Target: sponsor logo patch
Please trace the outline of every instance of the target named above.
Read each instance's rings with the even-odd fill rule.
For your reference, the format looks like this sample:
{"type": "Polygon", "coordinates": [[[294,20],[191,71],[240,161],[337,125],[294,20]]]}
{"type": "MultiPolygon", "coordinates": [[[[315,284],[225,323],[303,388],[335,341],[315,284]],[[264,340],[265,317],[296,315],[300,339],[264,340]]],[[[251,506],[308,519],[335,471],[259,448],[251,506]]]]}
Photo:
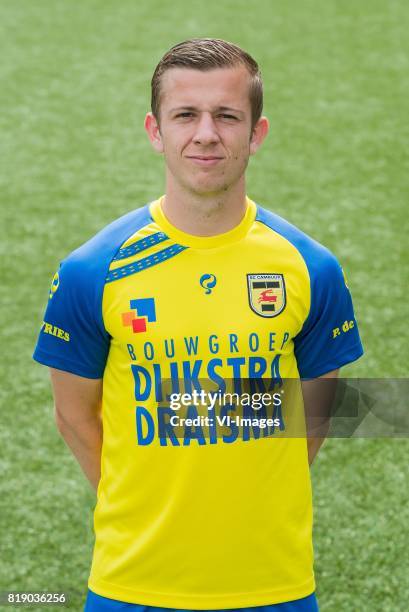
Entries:
{"type": "Polygon", "coordinates": [[[130,308],[132,309],[121,314],[122,322],[124,326],[132,328],[133,333],[137,333],[146,332],[147,328],[147,322],[156,322],[156,314],[154,298],[146,298],[140,299],[130,300],[130,308]]]}
{"type": "Polygon", "coordinates": [[[213,274],[203,274],[200,279],[200,283],[201,287],[205,289],[205,294],[209,294],[213,291],[212,290],[216,285],[217,281],[216,276],[213,274]]]}
{"type": "Polygon", "coordinates": [[[59,276],[58,272],[56,272],[52,280],[52,281],[49,293],[49,298],[50,300],[58,289],[59,285],[59,276]]]}

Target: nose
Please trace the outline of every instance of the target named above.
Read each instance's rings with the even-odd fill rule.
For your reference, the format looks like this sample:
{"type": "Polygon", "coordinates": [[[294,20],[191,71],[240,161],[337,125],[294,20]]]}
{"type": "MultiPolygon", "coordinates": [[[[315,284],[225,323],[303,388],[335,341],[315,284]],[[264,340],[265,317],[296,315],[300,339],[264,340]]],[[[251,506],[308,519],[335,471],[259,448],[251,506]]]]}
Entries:
{"type": "Polygon", "coordinates": [[[204,112],[200,114],[198,122],[196,124],[196,129],[195,133],[193,137],[193,142],[196,144],[207,145],[216,143],[220,140],[214,120],[211,114],[212,113],[204,112]]]}

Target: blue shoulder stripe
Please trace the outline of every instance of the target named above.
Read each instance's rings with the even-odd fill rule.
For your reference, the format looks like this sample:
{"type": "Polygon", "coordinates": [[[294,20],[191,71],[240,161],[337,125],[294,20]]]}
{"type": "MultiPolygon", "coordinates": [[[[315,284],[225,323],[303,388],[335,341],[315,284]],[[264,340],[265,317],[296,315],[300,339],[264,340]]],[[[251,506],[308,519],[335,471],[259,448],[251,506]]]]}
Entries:
{"type": "Polygon", "coordinates": [[[106,278],[107,283],[122,279],[127,276],[137,273],[161,263],[187,249],[188,247],[177,244],[175,244],[154,254],[127,265],[115,269],[109,272],[106,278]]]}
{"type": "Polygon", "coordinates": [[[164,241],[169,240],[169,237],[165,233],[161,232],[157,232],[149,236],[145,237],[126,247],[120,249],[112,261],[115,261],[131,257],[143,251],[164,241]]]}

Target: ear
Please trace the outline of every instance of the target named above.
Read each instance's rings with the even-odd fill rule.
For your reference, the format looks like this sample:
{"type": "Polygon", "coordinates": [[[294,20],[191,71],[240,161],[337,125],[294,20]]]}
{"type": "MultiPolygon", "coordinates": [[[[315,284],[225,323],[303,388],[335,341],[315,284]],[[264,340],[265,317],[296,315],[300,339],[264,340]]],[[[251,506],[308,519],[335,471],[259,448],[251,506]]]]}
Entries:
{"type": "Polygon", "coordinates": [[[159,124],[155,116],[149,111],[146,115],[144,125],[146,131],[149,139],[155,151],[159,153],[163,153],[163,148],[162,137],[161,137],[159,124]]]}
{"type": "Polygon", "coordinates": [[[251,136],[250,143],[250,155],[255,154],[258,149],[261,145],[268,133],[269,129],[269,122],[267,117],[262,116],[257,122],[253,129],[251,136]]]}

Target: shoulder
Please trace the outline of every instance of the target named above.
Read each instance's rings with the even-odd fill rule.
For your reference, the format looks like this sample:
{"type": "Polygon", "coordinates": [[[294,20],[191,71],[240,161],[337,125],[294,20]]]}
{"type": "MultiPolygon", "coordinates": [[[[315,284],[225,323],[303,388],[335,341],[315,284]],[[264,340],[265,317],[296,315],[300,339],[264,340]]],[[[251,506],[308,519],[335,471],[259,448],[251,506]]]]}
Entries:
{"type": "Polygon", "coordinates": [[[83,270],[89,273],[101,271],[105,272],[111,260],[120,248],[124,241],[135,232],[151,222],[148,203],[142,207],[128,213],[115,220],[101,230],[89,240],[73,251],[64,259],[62,263],[66,269],[72,269],[78,272],[83,270]]]}
{"type": "Polygon", "coordinates": [[[152,221],[149,210],[149,203],[142,207],[125,214],[106,226],[86,242],[72,252],[61,262],[60,271],[66,277],[75,277],[76,284],[84,283],[88,286],[105,283],[105,277],[110,264],[115,255],[127,238],[152,221]]]}
{"type": "Polygon", "coordinates": [[[148,204],[142,207],[126,214],[109,224],[88,241],[72,252],[61,262],[59,269],[54,277],[50,294],[50,308],[54,315],[63,313],[66,319],[68,311],[76,312],[77,319],[82,317],[91,320],[96,319],[100,329],[104,329],[102,314],[102,300],[108,269],[113,258],[123,243],[127,238],[145,225],[151,222],[148,204]]]}
{"type": "Polygon", "coordinates": [[[85,304],[91,309],[99,312],[108,271],[111,262],[123,243],[134,233],[152,221],[149,212],[149,205],[147,204],[142,207],[125,214],[108,225],[89,240],[69,254],[66,258],[61,261],[59,269],[53,280],[54,290],[58,289],[59,300],[75,300],[76,303],[85,304]]]}
{"type": "Polygon", "coordinates": [[[304,260],[312,281],[317,277],[323,278],[342,273],[340,265],[334,254],[326,247],[314,239],[297,227],[278,215],[258,205],[257,206],[256,220],[280,235],[285,239],[292,244],[294,248],[298,251],[304,260]]]}

